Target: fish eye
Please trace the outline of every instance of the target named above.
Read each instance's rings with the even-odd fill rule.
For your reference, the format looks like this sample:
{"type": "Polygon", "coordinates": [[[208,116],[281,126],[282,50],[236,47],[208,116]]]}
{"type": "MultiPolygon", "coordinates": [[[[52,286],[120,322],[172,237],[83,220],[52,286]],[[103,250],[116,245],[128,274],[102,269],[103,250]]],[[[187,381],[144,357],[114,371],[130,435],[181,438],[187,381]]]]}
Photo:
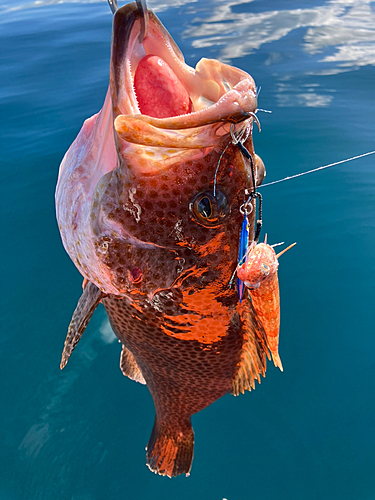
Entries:
{"type": "Polygon", "coordinates": [[[198,222],[206,226],[210,226],[211,227],[219,225],[224,217],[229,213],[229,207],[228,202],[224,194],[220,191],[216,191],[215,196],[210,192],[200,193],[194,200],[190,206],[190,208],[198,222]]]}
{"type": "Polygon", "coordinates": [[[206,196],[204,196],[204,197],[200,199],[196,206],[196,209],[203,218],[208,219],[212,214],[212,207],[210,199],[206,196]]]}
{"type": "Polygon", "coordinates": [[[263,263],[262,262],[261,267],[263,274],[268,275],[270,271],[270,270],[269,266],[263,263]]]}

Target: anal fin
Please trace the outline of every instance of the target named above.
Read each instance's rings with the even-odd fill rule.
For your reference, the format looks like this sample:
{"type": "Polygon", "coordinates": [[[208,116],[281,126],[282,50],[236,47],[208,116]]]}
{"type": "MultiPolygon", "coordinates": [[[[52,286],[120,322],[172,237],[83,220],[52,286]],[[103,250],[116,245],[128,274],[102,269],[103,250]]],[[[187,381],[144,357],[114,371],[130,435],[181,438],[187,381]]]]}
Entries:
{"type": "Polygon", "coordinates": [[[194,443],[194,433],[191,424],[190,417],[184,421],[179,423],[168,423],[160,421],[156,417],[153,429],[147,447],[147,464],[151,471],[165,476],[172,477],[184,473],[188,476],[190,472],[193,457],[194,443]]]}
{"type": "Polygon", "coordinates": [[[88,282],[85,287],[76,307],[69,325],[60,364],[60,369],[63,369],[66,365],[72,353],[83,334],[95,310],[101,301],[105,294],[91,282],[88,282]]]}
{"type": "Polygon", "coordinates": [[[122,348],[122,352],[120,358],[120,368],[123,374],[130,379],[140,383],[146,385],[146,382],[140,369],[133,355],[123,344],[122,348]]]}
{"type": "Polygon", "coordinates": [[[248,297],[245,297],[242,303],[242,310],[241,314],[244,331],[243,343],[240,361],[238,365],[238,369],[232,382],[232,393],[236,396],[248,390],[255,389],[255,380],[261,382],[260,375],[265,376],[266,368],[266,356],[270,359],[266,336],[262,325],[248,297]]]}

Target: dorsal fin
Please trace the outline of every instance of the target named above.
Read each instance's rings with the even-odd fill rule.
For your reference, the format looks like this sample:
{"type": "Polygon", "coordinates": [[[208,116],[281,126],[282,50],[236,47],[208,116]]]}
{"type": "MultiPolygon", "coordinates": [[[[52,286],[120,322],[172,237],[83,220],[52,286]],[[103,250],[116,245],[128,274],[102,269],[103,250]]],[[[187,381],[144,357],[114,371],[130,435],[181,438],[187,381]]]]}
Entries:
{"type": "Polygon", "coordinates": [[[266,355],[270,360],[270,355],[267,346],[267,340],[264,330],[248,297],[247,293],[242,304],[242,309],[241,316],[243,321],[244,331],[243,343],[240,361],[238,365],[238,370],[232,382],[232,393],[236,396],[247,390],[255,389],[255,380],[261,383],[260,375],[265,376],[266,366],[266,355]]]}
{"type": "Polygon", "coordinates": [[[146,382],[140,369],[135,359],[133,354],[123,345],[122,347],[122,351],[120,359],[120,368],[123,374],[132,380],[140,383],[145,385],[146,382]]]}
{"type": "Polygon", "coordinates": [[[85,286],[84,290],[78,302],[69,325],[61,360],[60,369],[63,369],[66,365],[70,356],[81,338],[93,313],[105,295],[100,289],[90,282],[88,282],[85,286]]]}

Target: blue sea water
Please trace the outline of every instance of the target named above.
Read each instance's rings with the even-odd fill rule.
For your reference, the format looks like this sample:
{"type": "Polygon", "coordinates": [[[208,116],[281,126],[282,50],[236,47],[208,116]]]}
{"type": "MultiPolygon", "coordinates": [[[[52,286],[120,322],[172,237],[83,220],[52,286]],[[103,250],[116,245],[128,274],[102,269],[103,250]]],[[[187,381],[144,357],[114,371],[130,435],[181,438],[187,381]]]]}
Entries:
{"type": "MultiPolygon", "coordinates": [[[[81,127],[82,122],[101,108],[107,87],[112,15],[105,1],[0,0],[0,106],[2,250],[1,265],[2,300],[0,345],[1,399],[0,424],[0,500],[154,500],[221,500],[266,499],[291,500],[371,500],[375,498],[375,328],[374,324],[375,242],[375,155],[262,189],[264,204],[263,222],[270,242],[299,243],[279,260],[282,312],[280,348],[284,374],[269,364],[266,377],[255,390],[237,398],[228,395],[193,417],[196,445],[191,477],[170,479],[156,476],[145,467],[145,447],[153,425],[153,403],[146,388],[125,378],[118,368],[120,347],[112,335],[103,308],[98,309],[64,372],[58,366],[68,323],[81,292],[82,279],[63,250],[54,216],[54,191],[60,161],[81,127]]],[[[268,182],[375,149],[374,116],[375,62],[375,2],[367,0],[231,0],[227,1],[149,0],[149,6],[155,10],[184,53],[188,63],[194,66],[201,57],[217,58],[248,71],[260,87],[259,106],[273,112],[260,114],[262,133],[255,132],[255,148],[266,164],[268,182]]]]}

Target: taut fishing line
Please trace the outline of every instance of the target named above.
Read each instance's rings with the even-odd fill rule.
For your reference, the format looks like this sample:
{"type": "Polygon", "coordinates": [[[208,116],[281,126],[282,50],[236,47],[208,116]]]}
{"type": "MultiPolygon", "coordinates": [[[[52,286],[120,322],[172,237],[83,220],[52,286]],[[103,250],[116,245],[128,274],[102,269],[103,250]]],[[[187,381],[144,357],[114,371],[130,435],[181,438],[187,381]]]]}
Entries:
{"type": "Polygon", "coordinates": [[[295,178],[325,169],[341,164],[354,160],[374,154],[375,154],[375,151],[369,151],[371,152],[364,153],[360,155],[354,156],[350,158],[342,160],[323,166],[304,172],[290,176],[258,186],[258,189],[261,188],[286,181],[295,178]]]}

